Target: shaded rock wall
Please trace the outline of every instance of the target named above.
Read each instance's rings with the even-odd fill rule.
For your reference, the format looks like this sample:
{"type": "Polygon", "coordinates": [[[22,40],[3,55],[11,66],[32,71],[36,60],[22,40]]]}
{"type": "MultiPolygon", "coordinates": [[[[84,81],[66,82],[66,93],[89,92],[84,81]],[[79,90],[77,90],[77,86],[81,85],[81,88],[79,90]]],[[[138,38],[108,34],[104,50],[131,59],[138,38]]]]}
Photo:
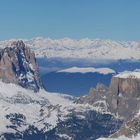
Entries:
{"type": "Polygon", "coordinates": [[[27,47],[25,45],[23,42],[24,41],[15,41],[17,42],[13,42],[10,47],[7,47],[1,50],[0,53],[0,77],[4,82],[9,83],[15,83],[20,85],[25,88],[31,89],[37,92],[39,89],[41,85],[40,79],[39,76],[39,70],[36,61],[35,54],[27,47]]]}

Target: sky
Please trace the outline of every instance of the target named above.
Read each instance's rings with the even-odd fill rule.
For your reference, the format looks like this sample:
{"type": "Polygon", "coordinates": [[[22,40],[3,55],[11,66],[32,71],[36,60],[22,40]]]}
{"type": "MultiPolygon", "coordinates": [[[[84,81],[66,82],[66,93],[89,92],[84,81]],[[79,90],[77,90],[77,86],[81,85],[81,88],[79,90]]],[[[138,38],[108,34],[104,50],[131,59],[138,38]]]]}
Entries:
{"type": "Polygon", "coordinates": [[[130,40],[135,40],[140,41],[140,0],[0,0],[0,40],[10,39],[15,38],[32,38],[40,36],[44,37],[59,38],[69,37],[74,39],[87,38],[93,38],[106,39],[132,41],[130,40]]]}

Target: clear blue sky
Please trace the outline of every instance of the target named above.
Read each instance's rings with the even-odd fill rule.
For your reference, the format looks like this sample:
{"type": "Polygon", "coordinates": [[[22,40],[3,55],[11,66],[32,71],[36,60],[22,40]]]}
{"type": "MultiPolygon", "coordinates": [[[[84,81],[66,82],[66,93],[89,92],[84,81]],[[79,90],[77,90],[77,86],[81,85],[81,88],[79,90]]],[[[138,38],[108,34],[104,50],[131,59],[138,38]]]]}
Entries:
{"type": "Polygon", "coordinates": [[[140,40],[140,0],[0,0],[0,40],[12,38],[30,38],[39,36],[55,38],[60,38],[67,37],[74,38],[78,39],[86,37],[93,38],[110,39],[119,40],[140,40]]]}

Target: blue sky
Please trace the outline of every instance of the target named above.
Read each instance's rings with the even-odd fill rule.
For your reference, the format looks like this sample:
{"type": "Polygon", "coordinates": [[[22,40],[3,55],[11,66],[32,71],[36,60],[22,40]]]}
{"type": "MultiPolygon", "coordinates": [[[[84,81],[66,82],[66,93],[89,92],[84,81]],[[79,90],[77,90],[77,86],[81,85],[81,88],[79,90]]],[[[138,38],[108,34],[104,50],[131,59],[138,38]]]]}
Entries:
{"type": "Polygon", "coordinates": [[[114,40],[140,40],[140,0],[0,0],[0,40],[14,38],[30,38],[39,36],[55,38],[59,38],[68,37],[78,39],[87,37],[90,38],[113,39],[114,40]]]}

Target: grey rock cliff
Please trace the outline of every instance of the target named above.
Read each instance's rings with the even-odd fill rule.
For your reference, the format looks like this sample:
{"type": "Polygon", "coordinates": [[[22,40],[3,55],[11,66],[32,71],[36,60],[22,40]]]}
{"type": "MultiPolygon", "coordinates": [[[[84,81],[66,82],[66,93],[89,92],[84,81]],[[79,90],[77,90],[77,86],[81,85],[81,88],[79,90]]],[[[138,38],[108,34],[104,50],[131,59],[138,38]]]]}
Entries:
{"type": "Polygon", "coordinates": [[[13,83],[18,84],[23,87],[25,88],[34,90],[35,92],[39,91],[39,89],[41,86],[41,84],[39,76],[39,70],[36,61],[35,54],[27,47],[25,45],[23,42],[24,41],[16,41],[12,43],[11,46],[5,48],[0,51],[0,77],[2,80],[3,81],[7,83],[13,83]]]}
{"type": "Polygon", "coordinates": [[[113,77],[111,81],[110,88],[110,90],[114,93],[121,93],[125,96],[130,97],[140,97],[140,79],[132,77],[127,78],[113,77]]]}
{"type": "Polygon", "coordinates": [[[126,78],[113,77],[110,84],[109,91],[107,97],[107,102],[109,103],[111,112],[117,113],[118,115],[123,117],[125,118],[129,118],[133,116],[140,107],[140,79],[132,77],[126,78]]]}

